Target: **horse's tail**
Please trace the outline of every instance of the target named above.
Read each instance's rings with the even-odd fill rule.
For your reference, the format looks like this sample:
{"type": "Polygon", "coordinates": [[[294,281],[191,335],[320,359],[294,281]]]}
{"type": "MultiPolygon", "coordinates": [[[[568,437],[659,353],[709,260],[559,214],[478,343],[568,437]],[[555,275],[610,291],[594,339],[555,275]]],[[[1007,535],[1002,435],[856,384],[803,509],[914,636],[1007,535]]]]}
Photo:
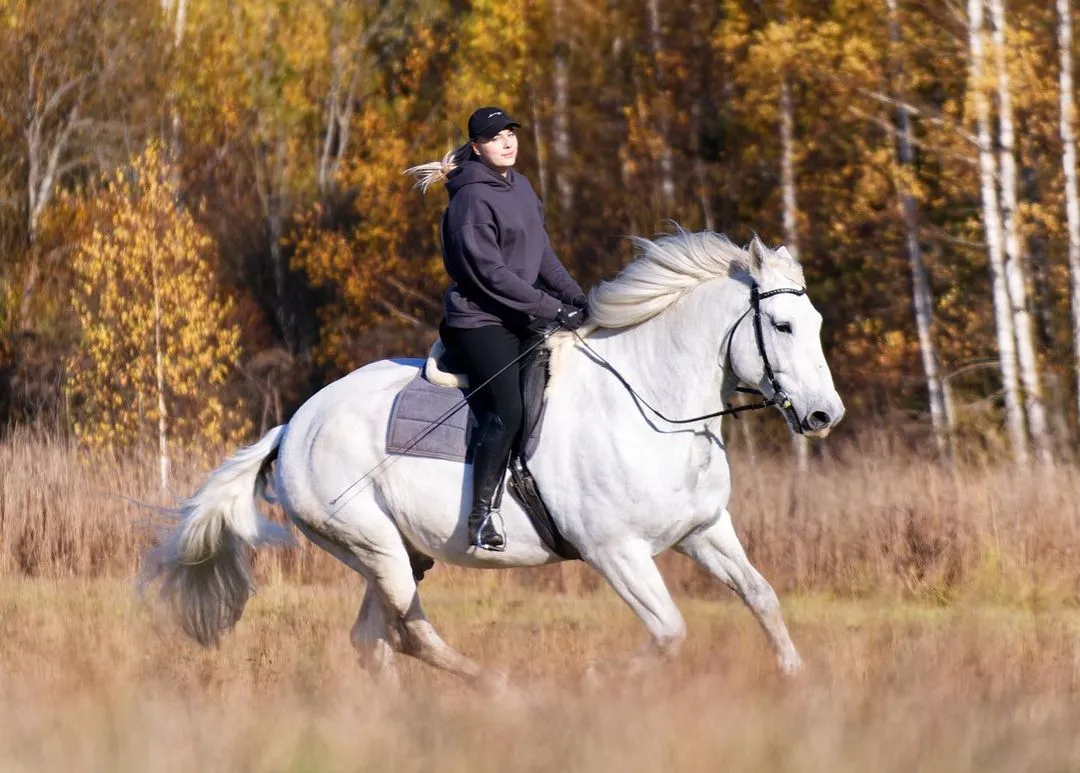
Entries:
{"type": "Polygon", "coordinates": [[[249,555],[244,545],[256,546],[267,543],[292,543],[291,536],[285,528],[261,517],[255,505],[256,488],[261,482],[276,454],[285,426],[279,426],[272,429],[258,442],[237,452],[214,471],[198,491],[180,506],[181,521],[147,557],[142,573],[143,585],[162,579],[161,596],[172,607],[185,633],[204,646],[217,644],[221,635],[236,625],[254,588],[249,555]]]}

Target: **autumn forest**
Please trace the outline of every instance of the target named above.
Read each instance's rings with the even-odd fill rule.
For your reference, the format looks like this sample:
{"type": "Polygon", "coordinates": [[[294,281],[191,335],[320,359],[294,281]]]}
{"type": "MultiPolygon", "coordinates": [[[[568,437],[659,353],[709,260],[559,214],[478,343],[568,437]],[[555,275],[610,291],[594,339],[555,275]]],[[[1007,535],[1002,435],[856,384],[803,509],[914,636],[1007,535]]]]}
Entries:
{"type": "Polygon", "coordinates": [[[0,424],[65,435],[97,448],[224,445],[281,421],[317,387],[374,358],[423,353],[436,335],[445,283],[437,242],[444,192],[419,193],[402,171],[460,146],[468,113],[481,104],[501,104],[522,123],[520,167],[544,201],[549,232],[563,262],[586,288],[615,273],[632,257],[627,235],[652,235],[680,225],[788,247],[803,263],[812,299],[825,318],[825,349],[848,410],[845,433],[889,429],[926,454],[982,453],[1020,460],[1072,456],[1077,438],[1080,241],[1071,0],[375,0],[0,0],[0,424]]]}

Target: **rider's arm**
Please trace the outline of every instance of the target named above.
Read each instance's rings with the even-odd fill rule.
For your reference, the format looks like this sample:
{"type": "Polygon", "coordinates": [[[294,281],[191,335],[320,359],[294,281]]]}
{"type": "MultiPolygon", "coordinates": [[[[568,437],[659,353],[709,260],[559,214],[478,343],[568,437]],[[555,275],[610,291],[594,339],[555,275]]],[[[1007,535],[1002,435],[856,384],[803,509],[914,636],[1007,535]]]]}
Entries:
{"type": "Polygon", "coordinates": [[[477,288],[491,299],[508,308],[548,320],[554,320],[561,305],[558,299],[534,287],[522,279],[507,267],[498,244],[494,223],[470,223],[462,225],[450,235],[450,248],[448,256],[456,264],[451,273],[460,279],[477,288]]]}

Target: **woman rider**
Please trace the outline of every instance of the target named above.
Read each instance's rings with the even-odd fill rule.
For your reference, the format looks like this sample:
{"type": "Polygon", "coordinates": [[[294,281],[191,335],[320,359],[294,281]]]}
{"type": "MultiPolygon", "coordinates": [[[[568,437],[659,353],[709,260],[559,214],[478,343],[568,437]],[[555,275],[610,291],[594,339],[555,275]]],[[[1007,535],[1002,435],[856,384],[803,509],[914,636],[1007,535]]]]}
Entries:
{"type": "Polygon", "coordinates": [[[473,388],[491,380],[490,384],[469,394],[469,401],[478,422],[472,448],[473,492],[468,524],[470,545],[493,551],[505,550],[505,539],[491,514],[498,512],[499,495],[515,437],[522,427],[523,405],[517,361],[530,334],[530,322],[556,323],[568,330],[578,329],[586,320],[586,296],[555,255],[545,230],[542,206],[526,178],[512,169],[518,152],[517,122],[498,107],[481,107],[468,120],[468,142],[440,160],[408,169],[424,192],[435,183],[445,181],[450,200],[440,223],[444,265],[453,282],[444,297],[445,317],[439,329],[442,340],[448,351],[461,363],[473,388]]]}

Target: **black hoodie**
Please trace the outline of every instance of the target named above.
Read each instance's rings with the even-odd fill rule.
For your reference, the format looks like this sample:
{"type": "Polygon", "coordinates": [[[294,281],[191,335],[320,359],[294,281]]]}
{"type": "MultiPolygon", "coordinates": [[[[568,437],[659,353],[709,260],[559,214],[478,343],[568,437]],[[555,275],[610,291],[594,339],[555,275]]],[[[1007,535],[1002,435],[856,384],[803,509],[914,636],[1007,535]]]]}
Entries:
{"type": "Polygon", "coordinates": [[[505,177],[474,157],[449,174],[446,185],[450,198],[441,226],[444,264],[453,282],[444,297],[446,322],[450,327],[473,328],[494,324],[515,327],[527,324],[534,318],[553,320],[562,304],[583,293],[580,287],[560,263],[551,247],[544,227],[542,206],[526,178],[510,169],[505,177]],[[537,286],[546,286],[550,294],[537,286]]]}

